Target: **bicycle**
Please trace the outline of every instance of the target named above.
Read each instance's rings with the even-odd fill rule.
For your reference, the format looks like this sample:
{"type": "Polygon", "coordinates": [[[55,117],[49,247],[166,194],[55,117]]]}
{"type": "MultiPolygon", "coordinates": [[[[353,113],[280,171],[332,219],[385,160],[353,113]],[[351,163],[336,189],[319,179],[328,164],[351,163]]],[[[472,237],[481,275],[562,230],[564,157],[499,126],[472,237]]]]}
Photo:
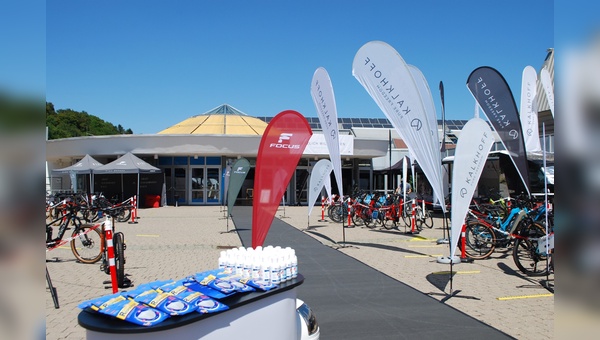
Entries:
{"type": "Polygon", "coordinates": [[[332,203],[328,206],[327,210],[327,214],[329,218],[333,221],[337,223],[342,223],[342,219],[346,216],[347,212],[343,211],[345,208],[344,206],[345,198],[342,198],[338,195],[333,195],[332,203]]]}
{"type": "Polygon", "coordinates": [[[400,220],[401,202],[401,196],[397,194],[388,194],[385,201],[385,204],[380,207],[378,214],[380,221],[384,228],[389,229],[397,228],[397,224],[400,220]]]}
{"type": "Polygon", "coordinates": [[[131,210],[133,209],[132,198],[131,197],[126,200],[118,203],[114,203],[114,198],[112,201],[111,199],[112,205],[109,207],[116,210],[117,214],[116,218],[117,222],[127,222],[131,217],[131,210]]]}
{"type": "Polygon", "coordinates": [[[122,232],[114,232],[115,220],[118,216],[120,212],[120,208],[104,208],[100,210],[106,214],[106,219],[101,224],[103,232],[102,241],[103,247],[101,255],[102,263],[101,261],[100,270],[111,276],[110,265],[109,243],[108,242],[109,236],[112,236],[113,253],[117,284],[119,288],[125,288],[130,286],[131,281],[125,277],[124,267],[126,262],[125,254],[126,246],[124,235],[122,232]]]}
{"type": "MultiPolygon", "coordinates": [[[[522,238],[515,239],[512,256],[516,266],[520,271],[529,276],[540,276],[548,274],[552,271],[554,266],[553,261],[553,245],[550,249],[546,249],[546,232],[537,228],[533,228],[528,230],[526,235],[522,238]]],[[[553,228],[553,212],[551,209],[548,213],[548,226],[549,236],[553,237],[554,233],[553,228]]],[[[538,209],[531,212],[527,218],[534,219],[541,214],[545,214],[545,204],[543,209],[538,209]]]]}
{"type": "Polygon", "coordinates": [[[365,193],[363,193],[355,199],[352,205],[351,210],[351,217],[352,223],[356,226],[360,226],[364,225],[370,228],[374,228],[373,219],[373,208],[374,200],[372,195],[365,193]]]}
{"type": "Polygon", "coordinates": [[[69,199],[61,200],[60,208],[61,214],[51,221],[46,223],[46,251],[50,251],[70,242],[70,246],[73,253],[77,260],[82,263],[90,264],[98,262],[102,255],[102,251],[103,237],[98,229],[99,225],[82,224],[81,220],[77,214],[81,207],[69,199]],[[57,236],[53,237],[54,230],[53,226],[56,222],[60,222],[57,236]],[[70,238],[63,239],[66,232],[72,225],[73,231],[70,238]]]}
{"type": "Polygon", "coordinates": [[[86,197],[85,202],[87,203],[85,204],[86,208],[84,209],[83,216],[86,221],[95,222],[99,220],[102,216],[101,212],[103,208],[104,209],[110,208],[115,209],[117,213],[116,218],[117,222],[124,222],[128,221],[131,217],[131,210],[133,209],[132,198],[130,198],[122,202],[118,203],[113,203],[114,199],[109,200],[100,193],[91,196],[91,203],[90,205],[86,197]]]}
{"type": "Polygon", "coordinates": [[[429,229],[433,228],[433,217],[430,210],[425,208],[425,200],[419,200],[415,195],[411,200],[407,200],[407,202],[403,205],[403,209],[402,218],[406,226],[408,227],[412,226],[412,221],[413,209],[414,209],[415,221],[415,226],[418,231],[422,231],[424,225],[429,229]],[[412,200],[414,200],[414,208],[413,207],[412,200]]]}
{"type": "Polygon", "coordinates": [[[478,213],[471,209],[468,211],[469,215],[466,220],[465,240],[466,244],[466,256],[474,259],[484,259],[489,257],[497,247],[508,247],[516,240],[531,238],[545,235],[545,228],[535,220],[540,214],[538,210],[531,210],[527,209],[527,201],[523,199],[518,199],[516,206],[512,208],[507,217],[503,220],[498,217],[494,217],[486,216],[480,212],[478,213]]]}

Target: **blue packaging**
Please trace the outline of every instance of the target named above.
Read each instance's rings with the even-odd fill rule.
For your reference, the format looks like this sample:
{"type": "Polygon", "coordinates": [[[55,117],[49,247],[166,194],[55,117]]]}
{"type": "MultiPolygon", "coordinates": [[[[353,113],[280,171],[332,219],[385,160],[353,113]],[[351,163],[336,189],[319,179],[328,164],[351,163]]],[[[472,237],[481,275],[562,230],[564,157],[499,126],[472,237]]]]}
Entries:
{"type": "Polygon", "coordinates": [[[184,285],[185,286],[195,291],[199,292],[212,298],[217,300],[225,298],[232,295],[236,293],[235,291],[225,294],[218,290],[213,289],[207,286],[202,285],[196,281],[194,280],[190,280],[183,283],[184,285]]]}
{"type": "Polygon", "coordinates": [[[125,300],[127,298],[123,294],[119,293],[115,293],[113,294],[107,295],[88,300],[82,302],[77,306],[81,309],[91,308],[92,310],[97,311],[104,308],[109,305],[117,302],[125,300]]]}
{"type": "Polygon", "coordinates": [[[262,291],[268,291],[270,290],[278,287],[279,286],[268,281],[260,280],[251,280],[253,279],[245,281],[246,280],[240,280],[240,282],[244,283],[249,286],[262,291]]]}
{"type": "Polygon", "coordinates": [[[249,280],[247,279],[243,279],[239,276],[235,275],[231,275],[227,276],[223,276],[218,278],[218,280],[225,281],[229,282],[237,292],[243,292],[241,293],[255,291],[256,289],[251,286],[250,286],[245,283],[249,280]]]}
{"type": "Polygon", "coordinates": [[[143,326],[153,326],[163,321],[170,316],[168,314],[130,299],[126,299],[112,304],[104,308],[99,310],[100,313],[114,317],[118,319],[126,321],[143,326]]]}
{"type": "Polygon", "coordinates": [[[148,290],[134,297],[135,301],[149,306],[172,315],[184,315],[193,312],[197,309],[195,305],[189,303],[171,294],[154,290],[148,290]]]}
{"type": "Polygon", "coordinates": [[[230,309],[228,306],[220,302],[205,295],[201,295],[200,299],[196,300],[195,304],[198,312],[206,314],[207,313],[214,313],[230,309]]]}
{"type": "Polygon", "coordinates": [[[229,307],[206,295],[185,286],[180,280],[163,286],[158,289],[160,291],[172,294],[185,301],[196,306],[199,313],[213,313],[229,309],[229,307]]]}

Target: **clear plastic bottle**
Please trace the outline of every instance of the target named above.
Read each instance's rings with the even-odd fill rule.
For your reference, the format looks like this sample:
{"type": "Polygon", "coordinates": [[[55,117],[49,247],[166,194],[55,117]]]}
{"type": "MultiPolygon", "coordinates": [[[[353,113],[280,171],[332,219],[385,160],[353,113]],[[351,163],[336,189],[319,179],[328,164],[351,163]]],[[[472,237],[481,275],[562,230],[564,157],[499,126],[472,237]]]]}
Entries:
{"type": "Polygon", "coordinates": [[[236,254],[235,261],[235,275],[242,276],[243,274],[243,258],[241,254],[236,254]]]}
{"type": "Polygon", "coordinates": [[[270,263],[267,258],[263,255],[260,261],[260,279],[268,284],[271,283],[271,270],[270,263]]]}
{"type": "Polygon", "coordinates": [[[297,257],[295,254],[291,256],[291,277],[293,278],[297,278],[298,272],[298,264],[297,257]]]}
{"type": "Polygon", "coordinates": [[[218,260],[218,267],[221,271],[222,270],[226,269],[226,253],[225,251],[221,251],[218,260]]]}
{"type": "Polygon", "coordinates": [[[251,264],[251,279],[254,280],[259,280],[260,276],[260,263],[257,255],[253,255],[252,257],[251,264]]]}
{"type": "Polygon", "coordinates": [[[279,268],[279,282],[282,283],[286,281],[285,272],[285,264],[284,257],[280,255],[281,256],[278,256],[277,260],[279,268]]]}
{"type": "Polygon", "coordinates": [[[271,258],[271,283],[276,285],[281,283],[280,282],[281,278],[280,273],[281,267],[277,259],[275,258],[271,258]]]}
{"type": "Polygon", "coordinates": [[[247,279],[249,279],[251,276],[252,267],[251,263],[251,259],[250,255],[246,254],[247,255],[243,257],[242,266],[242,278],[247,279]]]}

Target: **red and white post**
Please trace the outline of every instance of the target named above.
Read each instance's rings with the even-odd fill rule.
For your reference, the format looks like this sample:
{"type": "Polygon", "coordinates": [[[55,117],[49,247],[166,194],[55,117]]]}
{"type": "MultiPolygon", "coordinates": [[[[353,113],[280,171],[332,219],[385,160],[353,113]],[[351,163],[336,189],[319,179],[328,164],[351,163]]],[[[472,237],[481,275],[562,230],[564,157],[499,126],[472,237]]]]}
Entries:
{"type": "Polygon", "coordinates": [[[348,227],[350,227],[352,223],[351,214],[351,201],[352,200],[348,199],[347,212],[348,215],[347,222],[348,227]]]}
{"type": "Polygon", "coordinates": [[[115,257],[113,243],[113,230],[112,221],[109,217],[105,222],[103,226],[104,230],[104,234],[106,239],[105,243],[107,247],[108,260],[111,278],[112,288],[112,293],[117,293],[118,289],[117,274],[116,275],[115,257]]]}
{"type": "Polygon", "coordinates": [[[464,224],[462,225],[461,234],[461,261],[465,261],[467,260],[466,253],[466,224],[464,224]]]}
{"type": "Polygon", "coordinates": [[[325,202],[326,200],[324,196],[322,196],[321,205],[321,219],[317,221],[322,222],[326,222],[325,217],[325,202]]]}
{"type": "Polygon", "coordinates": [[[416,198],[413,198],[412,200],[412,204],[411,221],[411,233],[415,233],[416,225],[416,198]]]}
{"type": "Polygon", "coordinates": [[[131,198],[132,206],[133,206],[131,216],[131,221],[127,222],[130,224],[137,224],[138,222],[136,221],[137,217],[137,195],[135,195],[131,198]]]}

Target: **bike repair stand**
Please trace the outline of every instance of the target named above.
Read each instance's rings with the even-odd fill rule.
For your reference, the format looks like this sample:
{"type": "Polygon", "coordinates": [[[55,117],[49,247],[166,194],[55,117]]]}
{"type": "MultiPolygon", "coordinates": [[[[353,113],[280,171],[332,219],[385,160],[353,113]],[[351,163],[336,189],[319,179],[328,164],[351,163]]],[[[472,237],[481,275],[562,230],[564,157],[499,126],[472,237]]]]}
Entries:
{"type": "Polygon", "coordinates": [[[54,304],[55,309],[59,309],[59,303],[56,289],[53,285],[50,276],[47,266],[46,267],[46,278],[49,288],[54,304]]]}
{"type": "MultiPolygon", "coordinates": [[[[127,274],[125,274],[122,285],[118,285],[118,288],[129,288],[134,286],[132,281],[128,278],[127,277],[126,278],[127,274]]],[[[103,284],[107,285],[103,288],[107,289],[111,289],[112,287],[112,281],[110,280],[105,280],[107,281],[103,281],[103,284]]]]}

